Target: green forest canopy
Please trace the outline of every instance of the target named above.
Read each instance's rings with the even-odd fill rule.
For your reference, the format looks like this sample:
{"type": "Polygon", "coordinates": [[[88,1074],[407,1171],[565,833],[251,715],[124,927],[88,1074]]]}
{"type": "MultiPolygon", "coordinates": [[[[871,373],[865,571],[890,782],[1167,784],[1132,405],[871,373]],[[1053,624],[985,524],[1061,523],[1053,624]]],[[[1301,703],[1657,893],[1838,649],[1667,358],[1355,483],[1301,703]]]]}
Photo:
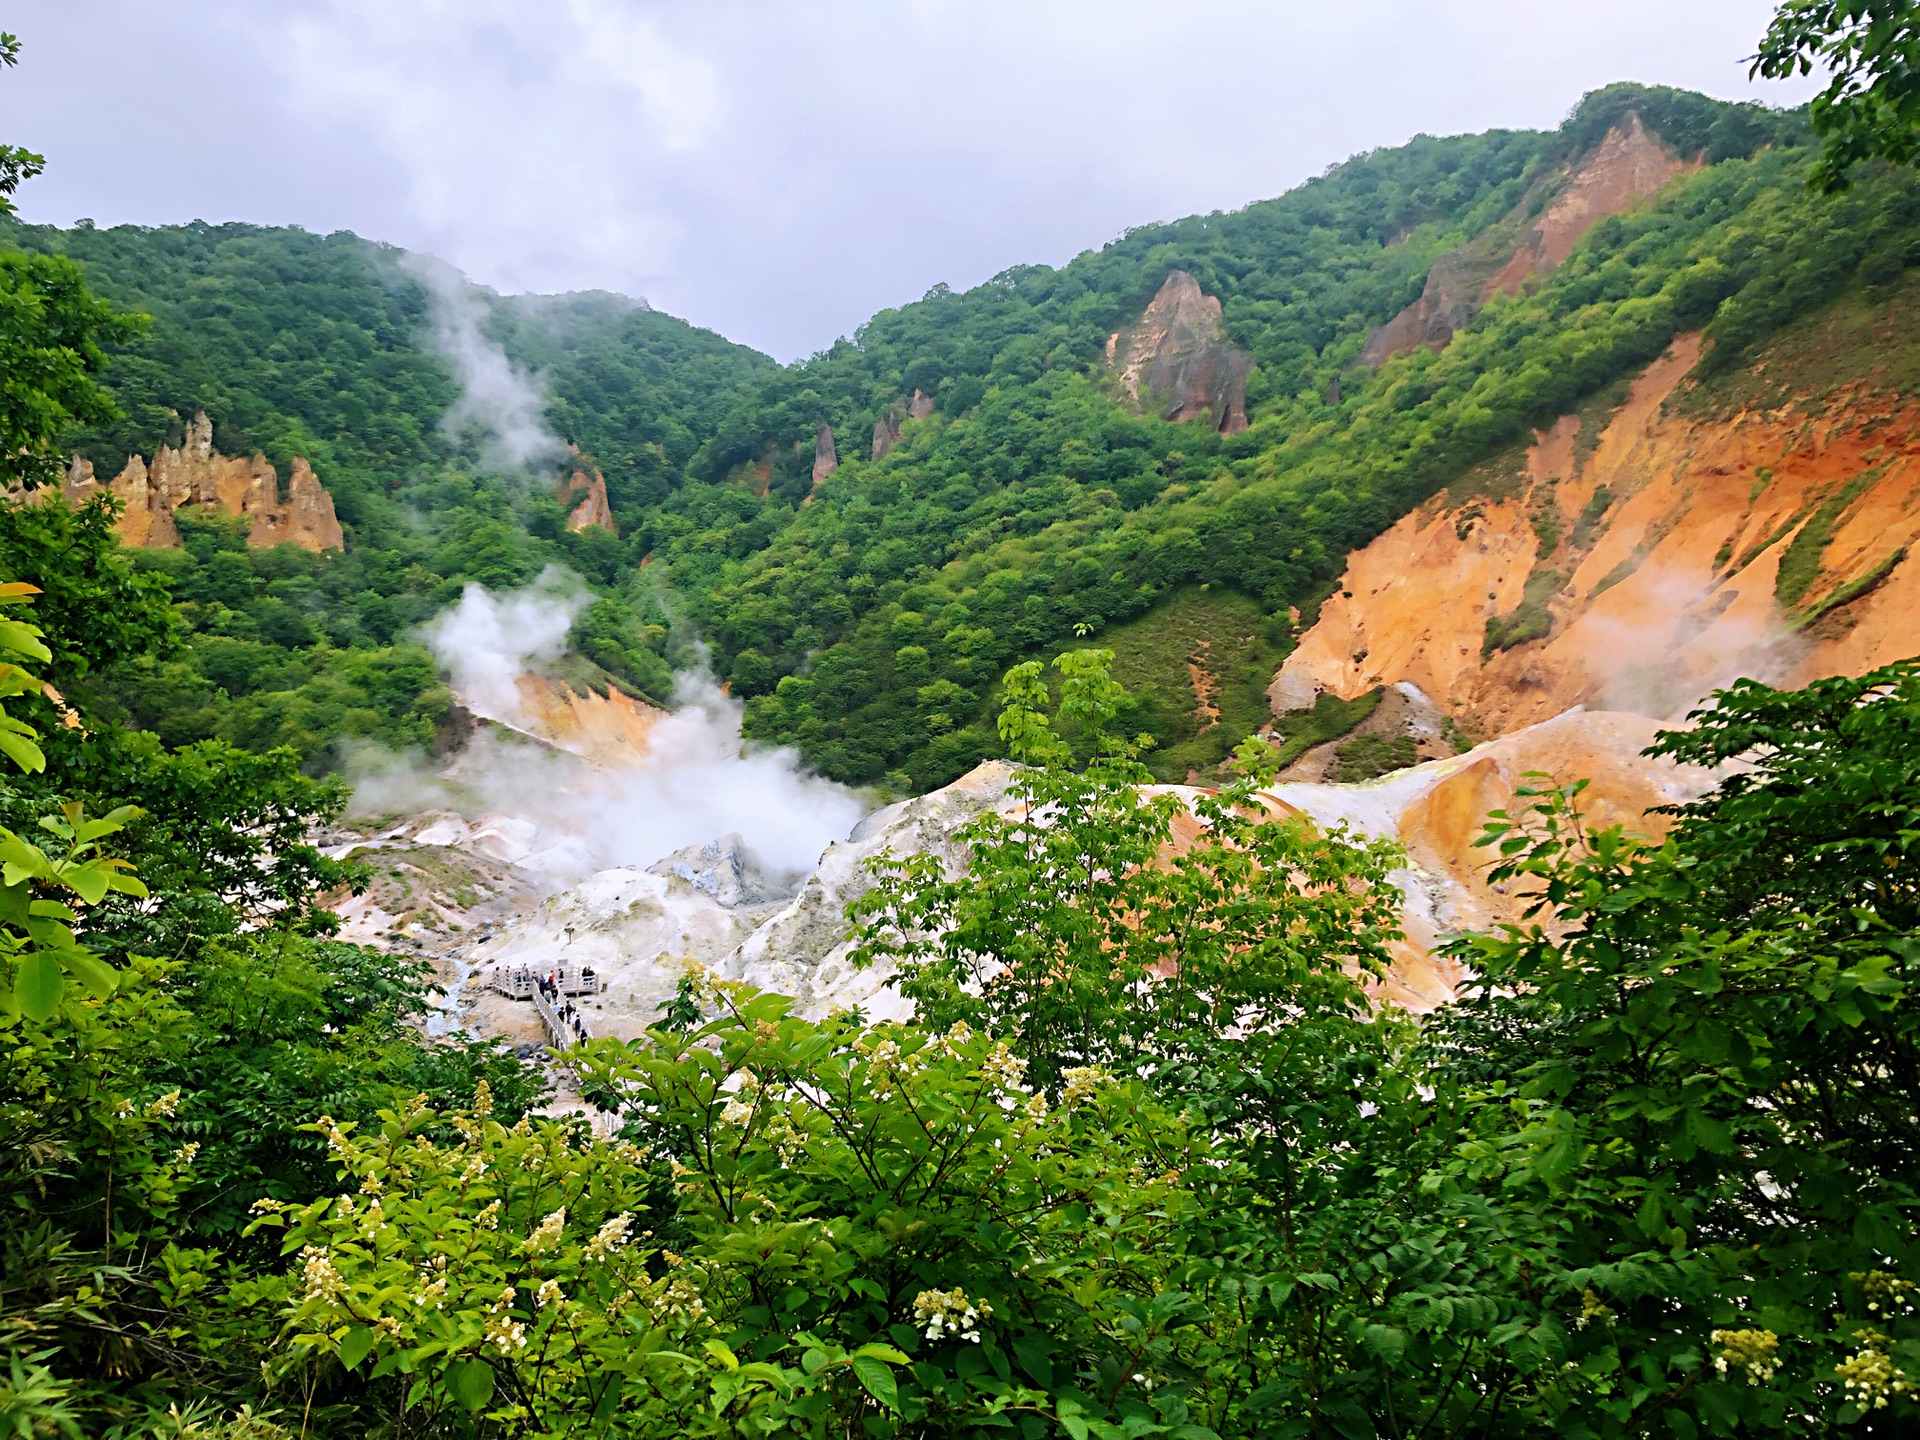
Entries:
{"type": "MultiPolygon", "coordinates": [[[[1431,139],[1359,156],[1274,201],[1136,230],[1059,268],[1019,266],[964,294],[939,287],[808,360],[788,367],[616,296],[482,297],[491,335],[547,386],[549,423],[604,469],[621,535],[567,533],[544,485],[489,476],[471,442],[440,428],[457,382],[424,341],[429,297],[398,254],[355,238],[238,226],[54,230],[8,225],[19,244],[79,257],[103,295],[156,317],[148,337],[117,348],[108,376],[125,418],[67,437],[107,468],[174,435],[195,406],[207,408],[223,449],[308,454],[335,493],[350,542],[345,557],[266,556],[212,525],[148,564],[171,575],[192,635],[178,656],[102,682],[140,722],[178,741],[216,734],[250,746],[293,743],[316,769],[335,763],[342,737],[418,744],[445,712],[430,666],[408,635],[465,583],[516,584],[559,562],[597,588],[575,642],[612,683],[664,700],[691,630],[706,638],[757,739],[794,745],[827,775],[906,791],[940,784],[995,751],[993,679],[1014,660],[1123,624],[1150,656],[1159,607],[1201,585],[1242,597],[1264,618],[1251,630],[1225,594],[1218,623],[1282,653],[1288,606],[1311,608],[1348,553],[1445,481],[1658,354],[1679,328],[1706,327],[1719,367],[1854,284],[1906,266],[1916,190],[1905,173],[1873,172],[1837,200],[1808,196],[1803,116],[1625,84],[1590,94],[1559,130],[1431,139]],[[1712,162],[1653,205],[1606,222],[1534,292],[1491,305],[1443,355],[1403,355],[1371,373],[1353,365],[1364,335],[1416,296],[1435,257],[1499,222],[1523,221],[1552,202],[1559,176],[1631,109],[1676,149],[1712,162]],[[1221,298],[1230,337],[1253,356],[1247,432],[1227,437],[1130,413],[1110,392],[1103,346],[1177,267],[1221,298]],[[874,420],[917,389],[936,405],[884,461],[864,458],[874,420]],[[812,498],[813,436],[833,426],[844,463],[812,498]]],[[[1167,745],[1187,739],[1174,682],[1145,686],[1138,722],[1167,745]]],[[[1181,759],[1220,760],[1244,720],[1181,759]]]]}

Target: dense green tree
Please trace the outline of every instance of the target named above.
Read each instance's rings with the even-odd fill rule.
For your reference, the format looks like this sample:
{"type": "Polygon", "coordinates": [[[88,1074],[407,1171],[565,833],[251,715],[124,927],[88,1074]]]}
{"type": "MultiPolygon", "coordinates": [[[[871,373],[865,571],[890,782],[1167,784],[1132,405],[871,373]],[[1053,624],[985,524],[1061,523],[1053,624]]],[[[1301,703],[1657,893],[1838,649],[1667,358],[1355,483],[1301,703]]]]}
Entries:
{"type": "Polygon", "coordinates": [[[1845,189],[1860,162],[1877,158],[1908,166],[1920,158],[1920,7],[1911,0],[1787,0],[1779,8],[1753,61],[1752,73],[1776,80],[1824,71],[1829,81],[1810,106],[1811,125],[1824,146],[1812,181],[1828,191],[1845,189]]]}

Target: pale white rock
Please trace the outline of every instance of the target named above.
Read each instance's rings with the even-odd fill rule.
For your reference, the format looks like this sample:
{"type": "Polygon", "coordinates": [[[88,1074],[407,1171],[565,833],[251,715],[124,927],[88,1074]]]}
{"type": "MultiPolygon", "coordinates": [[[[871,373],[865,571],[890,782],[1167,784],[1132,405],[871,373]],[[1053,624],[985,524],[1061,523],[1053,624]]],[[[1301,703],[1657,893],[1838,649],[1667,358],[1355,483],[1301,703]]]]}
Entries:
{"type": "Polygon", "coordinates": [[[719,968],[722,976],[795,997],[799,1013],[816,1019],[837,1007],[857,1007],[871,1019],[903,1019],[912,1007],[890,984],[891,968],[883,963],[861,971],[849,961],[853,943],[845,907],[872,889],[871,861],[890,851],[901,858],[916,853],[936,854],[951,876],[964,868],[965,852],[954,834],[988,809],[1011,813],[1006,791],[1015,769],[1006,761],[987,761],[943,789],[883,809],[864,821],[847,841],[831,844],[796,896],[761,925],[719,968]]]}
{"type": "Polygon", "coordinates": [[[483,986],[492,970],[526,966],[537,971],[563,966],[593,970],[604,986],[603,992],[580,1003],[597,1035],[634,1035],[644,1028],[674,991],[690,960],[712,969],[746,937],[767,907],[730,909],[682,879],[623,868],[600,871],[576,885],[549,896],[490,941],[470,951],[477,983],[483,986]]]}
{"type": "Polygon", "coordinates": [[[533,821],[518,817],[496,814],[485,814],[476,819],[467,843],[468,848],[508,864],[516,864],[532,852],[539,835],[539,828],[533,821]]]}
{"type": "Polygon", "coordinates": [[[453,814],[448,814],[419,829],[411,837],[413,843],[420,845],[454,847],[465,847],[471,838],[471,829],[463,818],[453,814]]]}

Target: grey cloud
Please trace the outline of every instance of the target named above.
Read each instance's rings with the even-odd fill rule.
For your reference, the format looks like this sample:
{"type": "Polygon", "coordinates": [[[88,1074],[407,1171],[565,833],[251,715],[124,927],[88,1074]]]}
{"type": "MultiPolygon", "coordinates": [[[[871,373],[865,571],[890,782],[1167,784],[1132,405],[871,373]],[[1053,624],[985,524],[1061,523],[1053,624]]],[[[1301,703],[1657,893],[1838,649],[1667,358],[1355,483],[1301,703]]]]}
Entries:
{"type": "Polygon", "coordinates": [[[28,44],[24,67],[0,82],[5,137],[48,151],[52,169],[22,195],[29,218],[161,221],[231,218],[352,230],[438,255],[497,289],[620,289],[788,359],[824,346],[879,308],[911,300],[935,282],[970,285],[1013,263],[1059,263],[1131,225],[1264,199],[1360,150],[1427,133],[1555,124],[1584,91],[1620,78],[1795,102],[1810,88],[1750,87],[1743,66],[1772,9],[1767,0],[1640,0],[1543,6],[1536,0],[1360,0],[1338,7],[1246,0],[1179,6],[1135,0],[662,0],[285,0],[18,0],[8,22],[28,44]]]}

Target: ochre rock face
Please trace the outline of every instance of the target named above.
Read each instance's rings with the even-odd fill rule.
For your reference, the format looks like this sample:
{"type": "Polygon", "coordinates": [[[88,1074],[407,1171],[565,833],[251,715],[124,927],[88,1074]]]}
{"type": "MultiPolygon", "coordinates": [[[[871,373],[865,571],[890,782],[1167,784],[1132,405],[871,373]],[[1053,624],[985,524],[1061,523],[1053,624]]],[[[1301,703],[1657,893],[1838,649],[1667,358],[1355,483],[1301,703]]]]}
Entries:
{"type": "Polygon", "coordinates": [[[899,441],[901,434],[901,426],[906,415],[906,408],[900,401],[894,401],[877,419],[873,428],[871,458],[876,461],[885,458],[899,441]]]}
{"type": "Polygon", "coordinates": [[[1245,390],[1253,360],[1226,340],[1220,300],[1205,294],[1193,276],[1177,269],[1170,274],[1135,326],[1110,337],[1107,350],[1118,388],[1133,405],[1170,421],[1205,419],[1224,434],[1246,429],[1245,390]]]}
{"type": "Polygon", "coordinates": [[[604,477],[597,466],[592,466],[590,477],[585,469],[575,469],[567,480],[562,483],[556,497],[561,504],[572,506],[566,523],[569,531],[580,532],[590,528],[601,528],[617,536],[618,528],[610,507],[604,477]]]}
{"type": "Polygon", "coordinates": [[[1478,308],[1486,281],[1485,266],[1463,251],[1451,251],[1441,255],[1431,267],[1420,298],[1370,334],[1358,358],[1363,365],[1377,366],[1389,357],[1422,346],[1437,351],[1444,348],[1457,330],[1465,328],[1478,308]]]}
{"type": "Polygon", "coordinates": [[[1828,395],[1816,412],[1795,405],[1702,418],[1664,404],[1698,357],[1698,337],[1685,336],[1641,374],[1594,446],[1583,447],[1572,415],[1539,433],[1520,474],[1501,493],[1441,494],[1350,557],[1342,584],[1289,657],[1271,692],[1279,708],[1296,708],[1320,689],[1348,698],[1380,685],[1410,680],[1477,734],[1502,734],[1586,704],[1671,719],[1716,687],[1743,675],[1790,687],[1833,674],[1856,674],[1920,651],[1920,555],[1920,468],[1920,403],[1855,384],[1828,395]],[[1550,628],[1538,639],[1482,654],[1490,617],[1510,617],[1522,605],[1530,573],[1543,577],[1550,628]],[[1791,550],[1796,558],[1783,587],[1780,564],[1791,550]],[[1556,543],[1542,555],[1541,525],[1556,543]]]}
{"type": "Polygon", "coordinates": [[[666,712],[611,687],[605,692],[578,693],[565,683],[529,673],[517,678],[516,684],[525,731],[551,744],[598,764],[614,768],[642,763],[647,753],[653,726],[666,712]]]}
{"type": "Polygon", "coordinates": [[[1590,229],[1601,220],[1623,212],[1664,190],[1676,177],[1699,170],[1701,164],[1685,160],[1646,129],[1637,112],[1629,111],[1575,171],[1568,185],[1486,289],[1484,298],[1520,290],[1529,275],[1550,270],[1561,264],[1590,229]]]}
{"type": "Polygon", "coordinates": [[[834,435],[829,425],[821,424],[816,435],[815,452],[812,470],[812,482],[816,486],[839,467],[834,435]]]}
{"type": "Polygon", "coordinates": [[[1560,195],[1511,252],[1489,248],[1500,230],[1436,259],[1420,298],[1370,335],[1359,357],[1361,363],[1375,367],[1387,358],[1420,346],[1441,350],[1490,297],[1521,290],[1530,276],[1557,268],[1595,223],[1627,210],[1665,189],[1676,177],[1696,171],[1700,164],[1685,160],[1645,127],[1637,112],[1629,111],[1572,171],[1560,195]]]}
{"type": "Polygon", "coordinates": [[[70,504],[79,504],[105,487],[124,504],[117,529],[123,543],[132,548],[174,548],[181,542],[173,515],[183,508],[204,507],[220,514],[251,519],[247,542],[253,548],[290,543],[314,552],[344,549],[343,535],[331,498],[304,458],[294,458],[286,500],[280,500],[276,471],[260,454],[247,458],[221,456],[213,449],[211,424],[204,412],[196,414],[179,449],[161,446],[150,465],[138,455],[131,456],[119,476],[102,488],[90,461],[75,455],[62,486],[62,497],[70,504]]]}

